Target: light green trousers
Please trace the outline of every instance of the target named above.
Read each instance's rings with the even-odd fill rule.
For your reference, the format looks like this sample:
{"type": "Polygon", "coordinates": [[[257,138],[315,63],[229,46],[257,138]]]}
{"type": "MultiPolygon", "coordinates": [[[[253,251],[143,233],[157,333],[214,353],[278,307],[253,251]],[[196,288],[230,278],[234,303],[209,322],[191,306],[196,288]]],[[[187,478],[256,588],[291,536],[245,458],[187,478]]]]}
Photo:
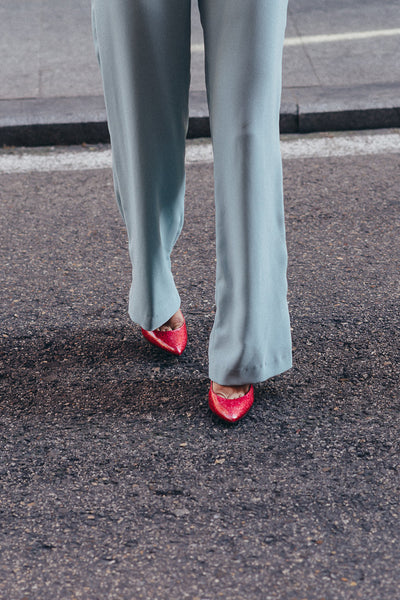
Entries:
{"type": "MultiPolygon", "coordinates": [[[[285,233],[279,127],[283,39],[286,25],[287,0],[198,0],[204,37],[206,83],[214,157],[216,224],[216,314],[209,341],[209,378],[222,385],[236,385],[263,381],[290,368],[292,363],[290,323],[287,302],[287,255],[285,233]]],[[[132,282],[129,299],[129,314],[132,320],[147,330],[153,330],[168,320],[180,307],[181,302],[171,271],[170,254],[181,232],[184,216],[185,172],[185,141],[188,124],[188,101],[190,76],[191,0],[92,0],[92,27],[95,49],[101,71],[112,151],[114,184],[117,202],[127,228],[132,269],[132,282]]]]}

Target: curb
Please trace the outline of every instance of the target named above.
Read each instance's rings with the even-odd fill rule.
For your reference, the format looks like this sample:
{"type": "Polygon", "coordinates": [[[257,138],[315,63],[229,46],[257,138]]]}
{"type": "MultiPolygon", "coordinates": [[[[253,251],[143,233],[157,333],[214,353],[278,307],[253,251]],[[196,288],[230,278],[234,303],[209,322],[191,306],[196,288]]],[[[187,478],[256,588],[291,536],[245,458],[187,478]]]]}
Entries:
{"type": "MultiPolygon", "coordinates": [[[[331,87],[283,88],[280,116],[280,130],[282,134],[386,128],[400,127],[400,84],[374,84],[349,87],[331,87]]],[[[4,100],[0,100],[0,146],[37,146],[109,143],[110,139],[108,130],[103,96],[81,96],[74,97],[4,100]]],[[[191,91],[189,102],[189,119],[188,138],[210,137],[210,128],[206,91],[191,91]]]]}

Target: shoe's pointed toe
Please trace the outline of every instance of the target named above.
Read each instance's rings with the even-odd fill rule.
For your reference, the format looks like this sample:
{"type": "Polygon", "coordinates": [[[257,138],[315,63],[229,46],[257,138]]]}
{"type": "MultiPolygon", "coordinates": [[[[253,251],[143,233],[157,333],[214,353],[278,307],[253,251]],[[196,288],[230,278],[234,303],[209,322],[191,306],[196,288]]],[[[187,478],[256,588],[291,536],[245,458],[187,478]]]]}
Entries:
{"type": "Polygon", "coordinates": [[[181,355],[187,344],[187,334],[186,321],[177,329],[168,331],[148,331],[142,328],[141,329],[143,336],[150,342],[156,346],[173,354],[177,355],[181,355]]]}
{"type": "Polygon", "coordinates": [[[250,385],[250,389],[245,395],[238,398],[228,399],[215,393],[212,388],[212,381],[209,390],[209,406],[211,410],[222,419],[228,422],[233,423],[242,418],[250,409],[254,401],[254,388],[252,384],[250,385]]]}

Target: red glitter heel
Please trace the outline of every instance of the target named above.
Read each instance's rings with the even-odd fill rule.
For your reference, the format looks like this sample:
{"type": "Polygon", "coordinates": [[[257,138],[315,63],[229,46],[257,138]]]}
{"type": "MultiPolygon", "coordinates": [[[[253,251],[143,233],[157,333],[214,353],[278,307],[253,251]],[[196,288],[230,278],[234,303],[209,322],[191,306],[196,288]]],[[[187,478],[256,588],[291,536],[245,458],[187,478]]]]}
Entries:
{"type": "Polygon", "coordinates": [[[175,355],[181,355],[185,348],[187,343],[187,331],[185,319],[183,323],[178,329],[167,331],[148,331],[142,328],[141,329],[143,336],[152,344],[175,355]]]}
{"type": "Polygon", "coordinates": [[[238,398],[228,399],[215,393],[212,386],[212,380],[211,382],[209,392],[209,408],[222,419],[228,422],[233,423],[242,418],[250,409],[254,401],[254,388],[252,384],[250,384],[250,389],[245,395],[238,398]]]}

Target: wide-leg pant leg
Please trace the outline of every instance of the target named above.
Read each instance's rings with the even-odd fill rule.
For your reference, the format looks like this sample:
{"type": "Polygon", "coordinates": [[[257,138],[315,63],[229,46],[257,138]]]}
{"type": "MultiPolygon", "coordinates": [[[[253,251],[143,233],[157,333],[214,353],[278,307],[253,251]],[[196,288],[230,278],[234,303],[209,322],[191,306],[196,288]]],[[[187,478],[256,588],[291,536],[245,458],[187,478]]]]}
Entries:
{"type": "Polygon", "coordinates": [[[282,185],[282,167],[279,136],[279,114],[281,91],[282,53],[288,0],[198,0],[204,34],[206,79],[213,147],[216,215],[216,315],[209,342],[209,378],[222,385],[256,383],[289,369],[292,365],[290,324],[287,302],[287,262],[282,185]]]}
{"type": "Polygon", "coordinates": [[[112,150],[114,186],[118,204],[127,228],[132,269],[132,282],[129,299],[129,313],[132,320],[148,330],[153,330],[168,320],[180,308],[180,298],[171,273],[170,254],[183,226],[185,181],[185,141],[188,123],[188,99],[190,79],[190,0],[92,0],[92,29],[96,53],[101,72],[112,150]]]}

